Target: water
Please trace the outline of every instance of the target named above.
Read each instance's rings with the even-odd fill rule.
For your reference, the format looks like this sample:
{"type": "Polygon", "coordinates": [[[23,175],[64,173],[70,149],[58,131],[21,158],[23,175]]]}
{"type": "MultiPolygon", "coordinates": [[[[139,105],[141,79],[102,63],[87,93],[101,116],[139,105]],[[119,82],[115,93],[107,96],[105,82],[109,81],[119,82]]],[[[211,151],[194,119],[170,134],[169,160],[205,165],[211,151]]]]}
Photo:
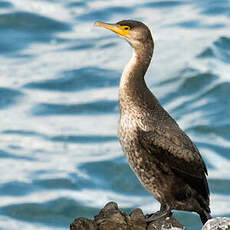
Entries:
{"type": "MultiPolygon", "coordinates": [[[[27,229],[31,230],[36,229],[50,230],[55,229],[67,229],[76,216],[93,217],[107,201],[114,200],[126,211],[139,206],[146,212],[156,211],[160,205],[145,191],[129,168],[120,148],[116,134],[119,113],[117,99],[119,79],[125,64],[131,56],[131,49],[128,44],[111,32],[98,28],[94,28],[93,24],[96,20],[114,22],[130,18],[143,21],[151,28],[155,42],[154,58],[146,77],[148,85],[165,107],[198,146],[208,167],[211,193],[211,208],[213,216],[230,216],[230,131],[229,93],[230,89],[230,0],[218,1],[214,0],[200,1],[185,0],[173,1],[112,1],[16,0],[0,1],[0,118],[1,122],[0,139],[1,176],[0,181],[0,229],[8,230],[27,229]]],[[[176,212],[177,218],[190,229],[200,229],[199,217],[191,213],[176,212]]]]}

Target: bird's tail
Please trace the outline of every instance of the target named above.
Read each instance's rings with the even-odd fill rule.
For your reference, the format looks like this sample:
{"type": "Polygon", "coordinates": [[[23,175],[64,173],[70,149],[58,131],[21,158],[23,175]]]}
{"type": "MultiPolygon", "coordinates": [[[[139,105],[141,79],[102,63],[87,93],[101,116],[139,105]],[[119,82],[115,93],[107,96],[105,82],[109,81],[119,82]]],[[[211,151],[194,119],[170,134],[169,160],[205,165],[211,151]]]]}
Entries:
{"type": "Polygon", "coordinates": [[[208,199],[204,199],[204,197],[200,195],[197,196],[197,201],[199,202],[201,209],[198,213],[199,213],[200,217],[201,220],[204,225],[208,220],[212,218],[210,214],[211,210],[210,212],[209,203],[209,196],[208,199]]]}
{"type": "Polygon", "coordinates": [[[200,218],[203,224],[204,225],[208,220],[212,218],[210,214],[211,213],[206,212],[208,211],[203,210],[202,212],[199,212],[200,218]]]}

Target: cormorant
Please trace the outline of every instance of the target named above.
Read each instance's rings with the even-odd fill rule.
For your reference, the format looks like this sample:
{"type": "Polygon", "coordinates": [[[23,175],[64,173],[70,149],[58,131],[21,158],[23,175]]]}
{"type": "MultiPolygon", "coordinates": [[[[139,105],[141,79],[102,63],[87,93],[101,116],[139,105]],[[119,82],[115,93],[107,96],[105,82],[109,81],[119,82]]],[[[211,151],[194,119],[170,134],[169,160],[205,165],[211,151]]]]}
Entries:
{"type": "Polygon", "coordinates": [[[161,204],[161,208],[157,215],[149,218],[149,220],[154,220],[171,213],[171,210],[176,210],[193,211],[199,214],[203,224],[210,218],[209,197],[209,189],[206,177],[207,173],[207,169],[198,149],[184,132],[180,128],[176,122],[160,104],[159,102],[146,85],[144,77],[152,58],[154,44],[151,33],[147,26],[141,22],[132,20],[124,20],[114,24],[110,24],[96,21],[95,26],[103,27],[116,33],[126,40],[130,44],[134,51],[132,57],[124,69],[120,82],[119,93],[120,117],[118,134],[121,145],[124,152],[132,169],[142,184],[161,204]]]}

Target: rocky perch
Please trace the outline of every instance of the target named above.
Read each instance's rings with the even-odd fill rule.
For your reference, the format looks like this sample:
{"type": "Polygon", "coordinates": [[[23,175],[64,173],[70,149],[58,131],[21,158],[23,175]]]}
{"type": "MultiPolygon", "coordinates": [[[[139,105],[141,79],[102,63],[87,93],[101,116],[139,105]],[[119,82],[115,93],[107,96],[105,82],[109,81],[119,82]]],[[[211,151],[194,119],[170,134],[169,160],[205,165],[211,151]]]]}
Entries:
{"type": "Polygon", "coordinates": [[[178,222],[173,216],[162,218],[156,221],[150,223],[146,223],[146,217],[143,213],[141,209],[134,209],[130,215],[126,215],[126,214],[119,210],[118,205],[114,202],[108,202],[105,206],[99,213],[99,214],[95,216],[94,220],[87,219],[82,217],[76,219],[70,226],[70,230],[150,230],[167,229],[171,229],[173,228],[177,230],[184,229],[186,228],[178,222]]]}
{"type": "MultiPolygon", "coordinates": [[[[153,222],[149,223],[146,222],[146,217],[143,213],[141,209],[135,209],[128,215],[119,210],[118,205],[114,202],[108,202],[105,206],[99,213],[99,214],[94,217],[94,220],[87,219],[82,217],[75,219],[73,223],[70,226],[70,230],[166,230],[168,229],[181,230],[186,228],[178,222],[173,216],[163,217],[153,222]]],[[[217,218],[209,220],[203,227],[202,230],[230,230],[230,218],[217,218]]]]}
{"type": "Polygon", "coordinates": [[[203,230],[230,230],[230,218],[224,217],[216,217],[218,218],[211,219],[207,222],[205,224],[202,229],[203,230]]]}

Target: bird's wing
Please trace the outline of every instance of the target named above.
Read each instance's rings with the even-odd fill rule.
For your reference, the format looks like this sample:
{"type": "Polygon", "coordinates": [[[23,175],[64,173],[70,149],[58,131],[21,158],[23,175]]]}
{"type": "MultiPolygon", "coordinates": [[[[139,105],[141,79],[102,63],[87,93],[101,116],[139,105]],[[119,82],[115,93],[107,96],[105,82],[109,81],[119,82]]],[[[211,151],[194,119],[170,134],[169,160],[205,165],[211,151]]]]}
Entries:
{"type": "Polygon", "coordinates": [[[198,150],[187,135],[179,128],[172,128],[159,126],[153,130],[155,131],[146,131],[139,129],[138,134],[139,141],[142,147],[150,154],[157,158],[161,162],[171,168],[174,172],[185,180],[189,184],[203,195],[204,198],[208,199],[209,195],[209,190],[206,177],[207,171],[205,164],[198,150]]]}

